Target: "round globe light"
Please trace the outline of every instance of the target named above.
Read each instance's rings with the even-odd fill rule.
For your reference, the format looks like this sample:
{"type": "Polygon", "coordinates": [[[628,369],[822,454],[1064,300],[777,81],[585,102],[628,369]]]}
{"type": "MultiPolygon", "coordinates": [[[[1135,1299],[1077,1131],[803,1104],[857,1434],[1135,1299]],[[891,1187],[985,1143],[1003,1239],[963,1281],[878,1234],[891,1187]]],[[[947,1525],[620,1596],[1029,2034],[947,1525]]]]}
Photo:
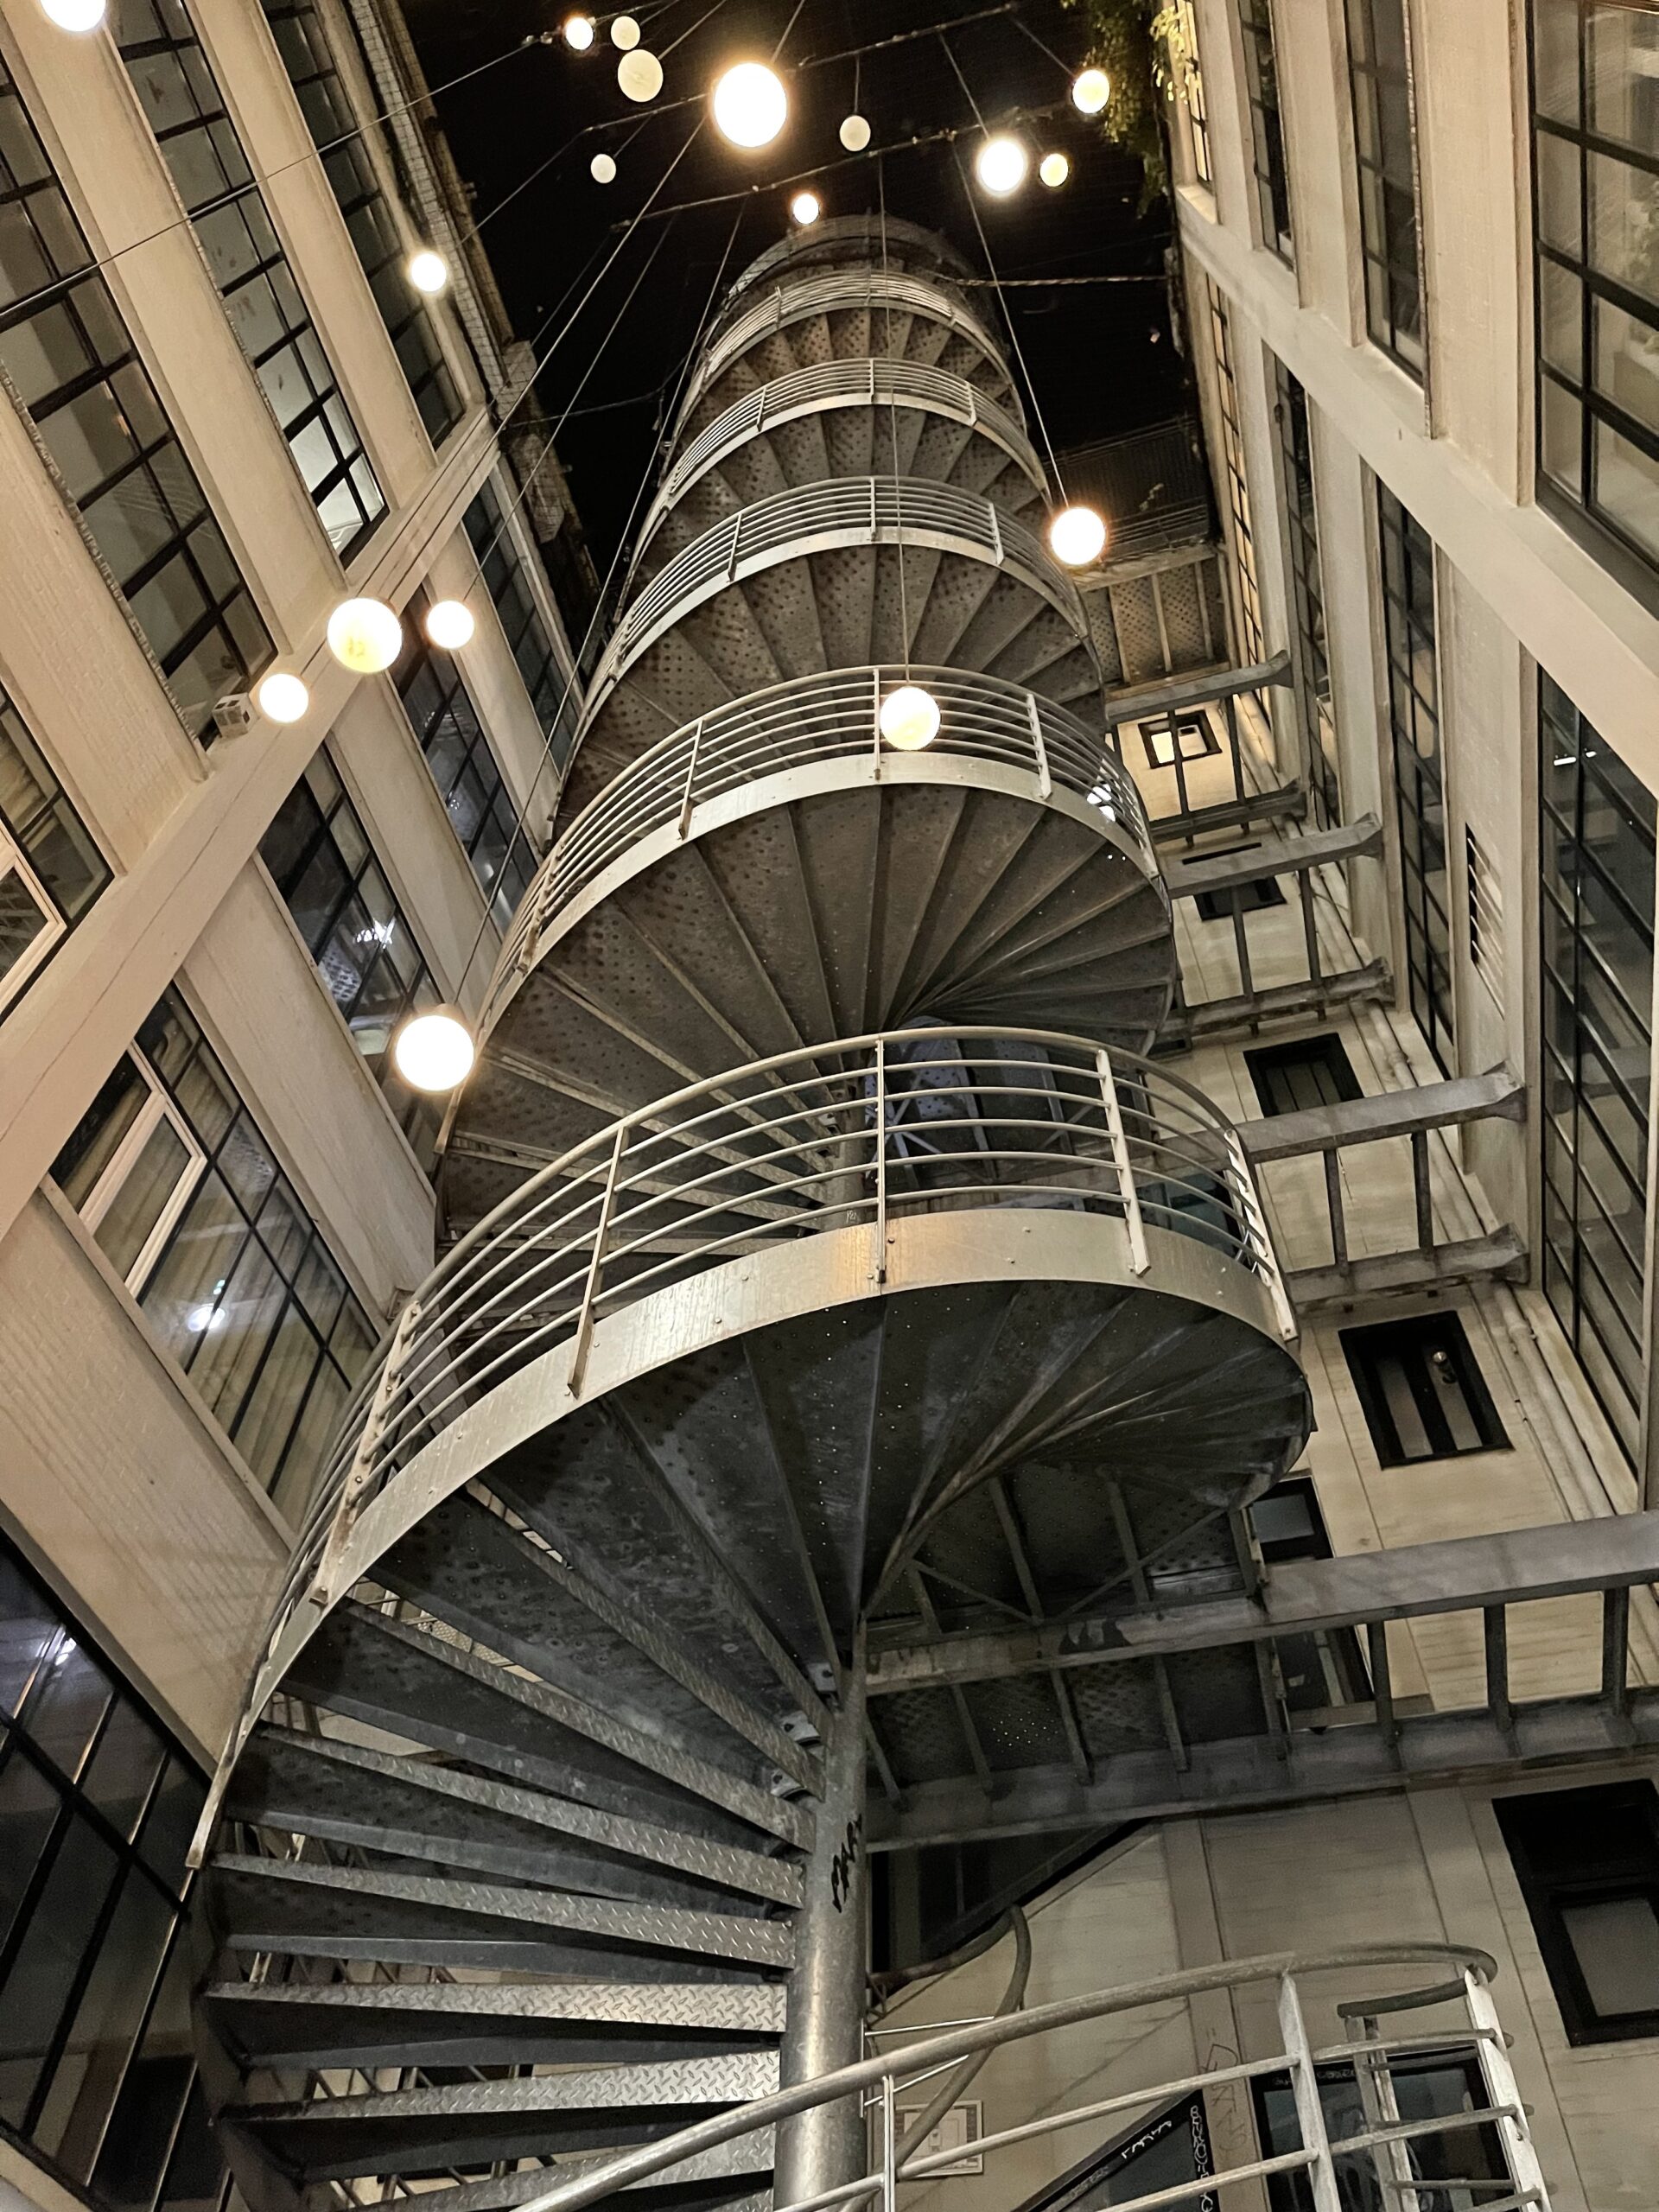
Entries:
{"type": "Polygon", "coordinates": [[[1082,70],[1071,83],[1071,96],[1074,105],[1084,114],[1092,116],[1100,113],[1105,107],[1110,97],[1110,81],[1105,72],[1095,66],[1082,70]]]}
{"type": "Polygon", "coordinates": [[[290,724],[302,719],[309,706],[309,692],[302,679],[291,672],[275,671],[264,677],[256,689],[255,697],[259,711],[269,720],[282,724],[290,724]]]}
{"type": "Polygon", "coordinates": [[[1039,179],[1046,187],[1055,189],[1065,183],[1071,173],[1071,162],[1064,153],[1053,151],[1043,156],[1039,168],[1039,179]]]}
{"type": "Polygon", "coordinates": [[[393,1040],[393,1059],[398,1075],[413,1088],[432,1095],[452,1090],[467,1077],[475,1061],[476,1049],[473,1035],[463,1016],[453,1007],[442,1006],[413,1015],[400,1027],[393,1040]]]}
{"type": "Polygon", "coordinates": [[[853,113],[845,118],[839,127],[838,137],[844,149],[854,153],[861,152],[868,146],[872,135],[870,124],[861,114],[853,113]]]}
{"type": "Polygon", "coordinates": [[[624,95],[634,102],[643,104],[653,99],[662,89],[664,76],[660,60],[646,48],[639,48],[625,54],[618,67],[618,84],[624,95]]]}
{"type": "Polygon", "coordinates": [[[732,143],[751,150],[771,143],[783,129],[788,112],[788,96],[782,80],[765,64],[752,61],[738,64],[727,70],[716,82],[712,97],[714,119],[720,132],[732,143]]]}
{"type": "Polygon", "coordinates": [[[575,52],[585,52],[592,47],[594,38],[594,24],[590,17],[578,14],[567,17],[562,28],[565,43],[575,52]]]}
{"type": "Polygon", "coordinates": [[[428,609],[423,623],[426,636],[434,645],[447,651],[455,651],[466,645],[474,635],[475,625],[472,612],[464,602],[451,598],[435,602],[428,609]]]}
{"type": "Polygon", "coordinates": [[[327,643],[335,659],[353,673],[365,675],[382,672],[394,663],[404,645],[403,627],[397,614],[383,602],[372,598],[353,598],[340,602],[330,615],[327,627],[327,643]]]}
{"type": "Polygon", "coordinates": [[[105,16],[105,0],[41,0],[43,14],[58,28],[76,34],[87,34],[98,29],[105,16]]]}
{"type": "Polygon", "coordinates": [[[1017,138],[1003,133],[985,140],[979,149],[975,163],[976,174],[982,188],[993,196],[1006,197],[1015,192],[1025,181],[1028,172],[1029,158],[1026,146],[1017,138]]]}
{"type": "Polygon", "coordinates": [[[877,721],[881,737],[897,750],[918,751],[930,745],[938,734],[942,722],[939,706],[931,693],[920,686],[907,683],[894,690],[882,700],[877,721]]]}
{"type": "Polygon", "coordinates": [[[614,181],[617,175],[617,165],[613,158],[608,154],[601,152],[595,155],[589,162],[590,175],[594,181],[602,185],[607,185],[614,181]]]}
{"type": "Polygon", "coordinates": [[[801,227],[809,227],[818,221],[822,213],[822,205],[817,195],[810,191],[802,191],[794,195],[790,203],[790,213],[795,223],[801,227]]]}
{"type": "Polygon", "coordinates": [[[1048,543],[1056,558],[1068,567],[1082,568],[1096,560],[1103,550],[1108,535],[1105,522],[1098,512],[1086,505],[1070,505],[1054,516],[1048,528],[1048,543]]]}
{"type": "Polygon", "coordinates": [[[640,26],[632,16],[624,14],[617,16],[611,25],[610,35],[613,47],[625,53],[638,48],[641,36],[640,26]]]}
{"type": "Polygon", "coordinates": [[[406,265],[406,273],[410,282],[416,290],[428,296],[442,294],[449,281],[448,265],[442,257],[431,248],[422,248],[410,256],[406,265]]]}

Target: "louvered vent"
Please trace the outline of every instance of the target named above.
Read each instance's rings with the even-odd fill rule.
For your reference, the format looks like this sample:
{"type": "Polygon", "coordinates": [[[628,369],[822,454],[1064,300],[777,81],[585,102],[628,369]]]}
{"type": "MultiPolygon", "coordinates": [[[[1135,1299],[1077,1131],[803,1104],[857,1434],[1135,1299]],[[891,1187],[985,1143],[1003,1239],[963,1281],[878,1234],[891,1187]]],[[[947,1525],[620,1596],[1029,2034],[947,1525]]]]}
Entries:
{"type": "Polygon", "coordinates": [[[1503,906],[1501,887],[1491,861],[1471,828],[1465,825],[1465,840],[1471,962],[1500,1014],[1504,1013],[1503,972],[1503,906]]]}

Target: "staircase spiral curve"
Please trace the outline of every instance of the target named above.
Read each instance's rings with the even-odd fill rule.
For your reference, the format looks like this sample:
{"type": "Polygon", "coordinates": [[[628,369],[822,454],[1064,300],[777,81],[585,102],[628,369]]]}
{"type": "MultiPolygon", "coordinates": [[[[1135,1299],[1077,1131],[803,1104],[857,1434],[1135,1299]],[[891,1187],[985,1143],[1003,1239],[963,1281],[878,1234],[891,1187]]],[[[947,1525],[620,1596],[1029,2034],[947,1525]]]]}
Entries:
{"type": "MultiPolygon", "coordinates": [[[[1137,795],[1102,735],[1097,673],[1077,593],[1037,535],[1043,486],[1001,347],[942,240],[855,221],[772,251],[739,280],[694,370],[618,624],[591,685],[551,848],[504,945],[485,1013],[479,1068],[448,1119],[443,1200],[456,1241],[380,1347],[321,1476],[204,1827],[202,2056],[226,2145],[253,2212],[421,2192],[438,2212],[489,2212],[532,2199],[549,2180],[855,2057],[863,2012],[864,1793],[966,1776],[992,1794],[1046,1758],[1106,1761],[1143,1725],[1132,1671],[1112,1711],[1035,1700],[1020,1681],[884,1698],[879,1733],[864,1712],[868,1646],[1097,1605],[1152,1556],[1201,1565],[1226,1541],[1226,1514],[1283,1473],[1309,1421],[1281,1281],[1238,1141],[1205,1097],[1147,1058],[1174,976],[1169,907],[1137,795]],[[883,744],[880,702],[906,679],[934,693],[940,734],[919,753],[883,744]]],[[[698,2156],[628,2193],[650,2207],[765,2207],[863,2171],[858,2114],[831,2107],[698,2156]]]]}

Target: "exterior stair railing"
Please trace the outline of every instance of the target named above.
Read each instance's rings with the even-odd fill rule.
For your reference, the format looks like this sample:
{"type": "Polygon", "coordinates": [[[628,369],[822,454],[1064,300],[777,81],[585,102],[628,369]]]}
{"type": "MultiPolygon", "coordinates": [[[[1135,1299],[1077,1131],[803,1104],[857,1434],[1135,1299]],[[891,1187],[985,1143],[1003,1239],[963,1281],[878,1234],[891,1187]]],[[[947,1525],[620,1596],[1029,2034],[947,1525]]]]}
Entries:
{"type": "Polygon", "coordinates": [[[776,2212],[818,2212],[868,2203],[896,2212],[899,2188],[942,2174],[963,2156],[959,2145],[928,2152],[900,2144],[896,2098],[971,2056],[1058,2031],[1210,1993],[1271,1986],[1276,2000],[1278,2045],[1268,2054],[1125,2091],[976,2138],[975,2156],[1012,2148],[1065,2130],[1151,2113],[1176,2097],[1278,2077],[1288,2082],[1300,2139],[1294,2148],[1239,2161],[1195,2179],[1113,2200],[1116,2212],[1148,2212],[1211,2197],[1230,2185],[1301,2174],[1315,2212],[1344,2212],[1356,2172],[1370,2181],[1389,2212],[1429,2212],[1456,2190],[1482,2212],[1548,2211],[1549,2196],[1490,1988],[1497,1969],[1488,1954],[1466,1946],[1424,1942],[1362,1945],[1318,1954],[1268,1955],[1194,1969],[967,2024],[765,2096],[600,2164],[524,2201],[518,2212],[575,2212],[677,2168],[719,2146],[855,2095],[869,2122],[874,2147],[870,2170],[842,2185],[776,2207],[776,2212]],[[1397,2063],[1428,2053],[1469,2057],[1479,2076],[1482,2101],[1473,2107],[1403,2119],[1395,2077],[1397,2063]],[[1392,1993],[1344,1996],[1334,2007],[1345,2032],[1327,2044],[1309,2034],[1307,1984],[1389,1973],[1402,1967],[1439,1973],[1440,1980],[1392,1993]],[[1320,2093],[1320,2069],[1352,2067],[1366,2125],[1333,2137],[1320,2093]],[[1453,2012],[1455,2024],[1418,2034],[1382,2034],[1386,2017],[1433,2007],[1453,2012]]]}

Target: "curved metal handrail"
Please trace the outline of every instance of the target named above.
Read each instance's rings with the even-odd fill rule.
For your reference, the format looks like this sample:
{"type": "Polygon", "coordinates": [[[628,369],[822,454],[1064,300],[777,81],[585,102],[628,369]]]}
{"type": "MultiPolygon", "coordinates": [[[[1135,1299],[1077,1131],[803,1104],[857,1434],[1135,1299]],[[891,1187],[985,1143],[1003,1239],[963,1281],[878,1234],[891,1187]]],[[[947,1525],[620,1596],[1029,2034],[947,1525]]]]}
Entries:
{"type": "Polygon", "coordinates": [[[1080,644],[1087,644],[1091,634],[1076,585],[1033,531],[977,493],[927,480],[871,477],[836,479],[779,493],[746,506],[704,531],[664,567],[624,610],[590,684],[584,717],[588,725],[628,666],[691,609],[755,570],[821,550],[849,545],[910,543],[983,560],[1010,570],[1048,601],[1077,631],[1080,644]]]}
{"type": "Polygon", "coordinates": [[[794,370],[742,396],[690,442],[664,479],[638,535],[638,544],[645,548],[662,518],[698,480],[748,440],[775,426],[830,409],[905,404],[980,429],[1014,460],[1039,493],[1047,494],[1047,480],[1038,455],[1019,420],[1010,410],[957,375],[911,361],[874,356],[863,359],[834,359],[794,370]]]}
{"type": "Polygon", "coordinates": [[[734,309],[754,296],[769,278],[791,264],[844,265],[853,262],[910,268],[910,257],[918,247],[930,272],[946,283],[975,274],[970,263],[942,234],[895,215],[874,213],[825,218],[808,229],[794,229],[760,253],[734,278],[709,327],[718,331],[734,309]]]}
{"type": "Polygon", "coordinates": [[[975,345],[1018,406],[1001,345],[991,329],[941,282],[934,282],[903,272],[871,268],[809,276],[779,287],[738,316],[709,346],[675,415],[675,436],[714,382],[741,354],[776,330],[816,315],[867,307],[919,313],[944,324],[975,345]]]}
{"type": "Polygon", "coordinates": [[[1042,800],[1057,788],[1084,802],[1138,848],[1149,875],[1157,867],[1140,793],[1108,742],[1068,711],[1001,677],[912,664],[832,671],[779,683],[681,727],[632,760],[558,835],[515,916],[499,957],[481,1018],[486,1024],[517,976],[524,972],[548,925],[605,873],[671,825],[690,837],[697,810],[727,793],[810,765],[837,760],[978,760],[1018,770],[1032,777],[1033,798],[1042,800]],[[889,690],[909,680],[926,686],[940,708],[940,734],[925,756],[896,756],[883,744],[879,728],[880,704],[889,690]]]}
{"type": "Polygon", "coordinates": [[[962,2158],[957,2145],[927,2154],[896,2142],[894,2098],[899,2084],[935,2075],[957,2061],[1033,2037],[1143,2008],[1268,1982],[1276,1984],[1281,2048],[1267,2056],[1208,2068],[1178,2080],[1140,2086],[1071,2111],[1058,2111],[976,2140],[976,2155],[1106,2116],[1154,2111],[1177,2095],[1288,2073],[1302,2139],[1300,2149],[1218,2171],[1192,2183],[1118,2201],[1124,2209],[1170,2204],[1280,2172],[1309,2172],[1318,2203],[1336,2205],[1335,2158],[1379,2156],[1394,2181],[1408,2145],[1491,2126],[1499,2135],[1516,2188],[1502,2204],[1548,2208],[1548,2199],[1489,1987],[1498,1970],[1491,1955],[1472,1946],[1425,1942],[1358,1945],[1318,1954],[1278,1953],[1192,1969],[962,2024],[898,2052],[878,2054],[736,2107],[613,2158],[524,2201],[518,2212],[575,2212],[709,2151],[852,2097],[879,2113],[879,2160],[873,2171],[779,2209],[782,2212],[823,2212],[874,2197],[893,2212],[898,2182],[926,2179],[962,2158]],[[1375,2024],[1392,2011],[1437,2001],[1462,2004],[1467,2026],[1435,2042],[1467,2041],[1478,2064],[1486,2105],[1411,2121],[1401,2121],[1392,2092],[1390,2061],[1426,2049],[1423,2037],[1382,2038],[1375,2024]],[[1366,1999],[1363,2033],[1331,2048],[1313,2047],[1299,1985],[1311,1977],[1398,1967],[1452,1968],[1433,1988],[1366,1999]],[[1357,2133],[1332,2141],[1322,2115],[1317,2069],[1344,2062],[1355,2065],[1368,2124],[1357,2133]]]}

